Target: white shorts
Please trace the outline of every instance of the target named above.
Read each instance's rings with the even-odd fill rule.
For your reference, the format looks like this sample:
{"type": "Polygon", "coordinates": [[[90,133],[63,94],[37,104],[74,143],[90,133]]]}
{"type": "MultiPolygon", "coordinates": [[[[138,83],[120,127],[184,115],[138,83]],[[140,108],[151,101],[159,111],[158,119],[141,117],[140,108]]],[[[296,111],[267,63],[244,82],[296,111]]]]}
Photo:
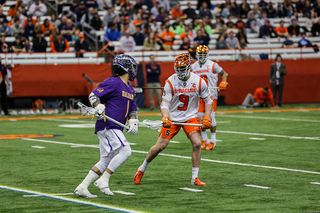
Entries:
{"type": "Polygon", "coordinates": [[[97,135],[99,139],[100,152],[100,156],[106,156],[110,153],[112,153],[116,154],[122,146],[130,146],[122,131],[121,131],[117,129],[105,129],[100,131],[99,132],[98,130],[97,135]]]}

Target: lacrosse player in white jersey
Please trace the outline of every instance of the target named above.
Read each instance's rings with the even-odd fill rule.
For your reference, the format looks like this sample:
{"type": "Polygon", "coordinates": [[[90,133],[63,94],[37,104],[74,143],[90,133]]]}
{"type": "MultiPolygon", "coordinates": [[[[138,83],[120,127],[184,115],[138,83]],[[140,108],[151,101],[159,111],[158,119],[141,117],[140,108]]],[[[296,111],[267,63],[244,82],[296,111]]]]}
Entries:
{"type": "Polygon", "coordinates": [[[173,125],[172,122],[191,123],[200,124],[199,118],[197,116],[199,105],[199,97],[203,98],[205,105],[205,115],[203,116],[201,129],[207,129],[211,127],[211,120],[210,116],[212,109],[212,100],[206,83],[203,79],[191,72],[191,67],[192,59],[189,53],[177,55],[174,61],[174,68],[176,73],[169,77],[166,82],[162,98],[161,109],[163,126],[162,127],[156,144],[150,148],[146,158],[143,163],[138,169],[134,177],[134,183],[139,184],[148,165],[160,152],[166,148],[169,142],[179,131],[181,127],[182,127],[187,136],[190,140],[193,146],[192,155],[192,175],[191,184],[202,186],[206,185],[205,183],[199,180],[198,175],[201,157],[201,143],[200,126],[173,125]]]}
{"type": "MultiPolygon", "coordinates": [[[[215,113],[217,105],[218,93],[216,89],[210,89],[212,87],[217,87],[218,77],[218,73],[222,77],[222,81],[219,85],[219,89],[224,92],[229,85],[227,81],[228,74],[218,65],[219,64],[208,59],[208,54],[209,50],[206,45],[201,45],[197,47],[196,54],[198,61],[192,65],[192,72],[204,79],[209,87],[210,94],[212,95],[213,103],[213,108],[212,112],[210,116],[212,118],[212,122],[210,130],[211,130],[211,139],[209,142],[206,130],[202,130],[201,134],[203,139],[201,149],[211,150],[215,147],[216,143],[216,124],[215,113]]],[[[198,113],[198,117],[202,120],[205,110],[205,105],[204,101],[200,98],[200,104],[198,113]]]]}

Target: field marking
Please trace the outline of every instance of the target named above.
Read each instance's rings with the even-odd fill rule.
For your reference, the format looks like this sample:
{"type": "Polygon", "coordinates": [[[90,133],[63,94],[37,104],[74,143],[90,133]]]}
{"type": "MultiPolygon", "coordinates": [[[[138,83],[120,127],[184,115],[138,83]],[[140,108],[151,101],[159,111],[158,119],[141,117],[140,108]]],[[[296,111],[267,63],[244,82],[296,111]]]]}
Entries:
{"type": "Polygon", "coordinates": [[[320,140],[320,138],[318,137],[302,137],[294,136],[278,135],[271,134],[255,133],[244,132],[230,131],[218,130],[215,132],[223,133],[234,134],[251,135],[260,136],[277,137],[283,138],[298,139],[315,140],[320,140]]]}
{"type": "Polygon", "coordinates": [[[17,119],[9,119],[9,121],[17,121],[17,119]]]}
{"type": "Polygon", "coordinates": [[[224,117],[239,118],[243,118],[258,119],[275,120],[292,121],[297,121],[302,122],[300,121],[307,122],[320,122],[320,120],[315,120],[299,119],[282,118],[272,117],[265,117],[249,116],[233,115],[228,115],[222,114],[224,115],[217,115],[220,117],[224,117]]]}
{"type": "Polygon", "coordinates": [[[47,147],[39,146],[30,146],[33,148],[43,149],[47,147]]]}
{"type": "MultiPolygon", "coordinates": [[[[316,174],[320,175],[320,172],[318,172],[303,170],[293,169],[278,167],[267,166],[250,164],[238,163],[234,162],[222,161],[207,159],[205,159],[201,158],[202,161],[218,163],[234,165],[244,166],[261,168],[272,169],[288,171],[299,172],[303,173],[316,174]]],[[[98,148],[100,148],[94,145],[77,144],[62,142],[53,141],[45,140],[34,139],[26,138],[25,138],[21,140],[23,140],[36,141],[41,142],[58,144],[76,146],[74,145],[84,146],[82,147],[98,148]]],[[[182,156],[169,154],[159,153],[159,155],[171,157],[173,157],[185,159],[191,159],[191,157],[187,156],[182,156]]],[[[144,154],[148,154],[148,152],[144,151],[132,150],[132,152],[144,154]]]]}
{"type": "MultiPolygon", "coordinates": [[[[55,195],[59,196],[70,195],[74,195],[74,193],[55,193],[57,194],[52,194],[55,195]]],[[[23,197],[38,197],[42,195],[40,195],[23,195],[23,197]]]]}
{"type": "MultiPolygon", "coordinates": [[[[54,143],[56,144],[69,145],[73,148],[80,147],[84,147],[99,148],[99,145],[92,145],[78,144],[72,143],[60,142],[56,141],[44,140],[39,139],[27,138],[22,138],[22,140],[36,141],[41,142],[54,143]]],[[[129,145],[136,145],[136,143],[129,143],[129,145]]]]}
{"type": "Polygon", "coordinates": [[[0,189],[4,189],[8,190],[13,191],[30,194],[37,195],[43,197],[60,200],[84,205],[91,206],[99,208],[111,210],[119,212],[123,212],[134,213],[140,212],[141,211],[137,211],[119,207],[108,205],[92,202],[85,201],[72,198],[68,198],[52,194],[39,192],[35,191],[27,190],[19,188],[12,187],[1,185],[0,184],[0,189]]]}
{"type": "Polygon", "coordinates": [[[181,143],[178,141],[171,141],[171,140],[168,142],[173,143],[181,143]]]}
{"type": "Polygon", "coordinates": [[[196,189],[184,187],[185,188],[179,188],[180,190],[184,190],[194,192],[202,192],[203,190],[196,189]]]}
{"type": "Polygon", "coordinates": [[[115,193],[126,195],[135,195],[135,193],[128,192],[120,191],[112,191],[115,193]]]}
{"type": "Polygon", "coordinates": [[[254,185],[244,184],[244,186],[257,188],[266,189],[271,189],[271,187],[269,187],[254,185]]]}
{"type": "Polygon", "coordinates": [[[310,184],[320,185],[320,183],[318,182],[310,182],[310,184]]]}
{"type": "Polygon", "coordinates": [[[58,127],[71,128],[94,128],[95,126],[95,124],[61,124],[63,125],[59,125],[58,127]]]}
{"type": "Polygon", "coordinates": [[[75,120],[80,118],[78,118],[74,117],[76,118],[68,118],[71,120],[63,119],[51,119],[45,118],[41,120],[54,121],[69,122],[84,123],[96,123],[91,121],[75,120]]]}
{"type": "Polygon", "coordinates": [[[264,138],[258,138],[257,138],[252,137],[248,139],[252,140],[267,140],[264,138]]]}

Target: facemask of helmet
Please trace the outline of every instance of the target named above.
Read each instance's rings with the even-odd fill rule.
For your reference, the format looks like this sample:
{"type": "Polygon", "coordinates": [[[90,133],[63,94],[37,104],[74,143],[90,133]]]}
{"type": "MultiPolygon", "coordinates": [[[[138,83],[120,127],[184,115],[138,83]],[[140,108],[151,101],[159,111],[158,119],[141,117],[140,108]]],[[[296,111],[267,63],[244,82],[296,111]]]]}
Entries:
{"type": "Polygon", "coordinates": [[[201,45],[197,47],[196,56],[196,57],[201,64],[203,64],[207,61],[208,57],[208,53],[209,51],[208,47],[204,45],[201,45]]]}
{"type": "Polygon", "coordinates": [[[121,55],[117,55],[113,60],[113,65],[115,69],[119,69],[119,68],[126,72],[130,74],[130,78],[128,79],[133,82],[136,76],[137,70],[137,64],[133,57],[123,54],[119,54],[121,55]]]}
{"type": "Polygon", "coordinates": [[[189,53],[184,53],[186,54],[181,54],[176,57],[174,61],[174,68],[176,73],[179,80],[186,80],[191,70],[191,67],[192,59],[189,53]]]}

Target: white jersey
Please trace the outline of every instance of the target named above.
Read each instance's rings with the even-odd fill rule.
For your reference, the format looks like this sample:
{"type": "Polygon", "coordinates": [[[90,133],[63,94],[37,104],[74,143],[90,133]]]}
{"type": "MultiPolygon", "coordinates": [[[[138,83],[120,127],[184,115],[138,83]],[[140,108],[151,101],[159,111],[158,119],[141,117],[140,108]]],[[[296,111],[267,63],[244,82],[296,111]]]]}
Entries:
{"type": "Polygon", "coordinates": [[[206,83],[203,79],[191,72],[190,73],[190,78],[186,81],[179,80],[176,74],[174,74],[168,78],[165,84],[162,98],[170,102],[171,104],[169,110],[169,116],[173,121],[180,122],[185,122],[193,118],[197,117],[197,114],[199,106],[199,101],[200,97],[204,99],[210,95],[208,87],[206,83]]]}
{"type": "MultiPolygon", "coordinates": [[[[209,87],[217,87],[218,77],[218,72],[219,74],[222,70],[222,68],[217,63],[210,60],[208,60],[202,65],[200,65],[199,61],[198,61],[193,64],[192,65],[192,72],[204,79],[207,83],[209,87]]],[[[216,99],[218,98],[218,93],[216,89],[209,89],[211,94],[215,100],[216,99]]]]}

